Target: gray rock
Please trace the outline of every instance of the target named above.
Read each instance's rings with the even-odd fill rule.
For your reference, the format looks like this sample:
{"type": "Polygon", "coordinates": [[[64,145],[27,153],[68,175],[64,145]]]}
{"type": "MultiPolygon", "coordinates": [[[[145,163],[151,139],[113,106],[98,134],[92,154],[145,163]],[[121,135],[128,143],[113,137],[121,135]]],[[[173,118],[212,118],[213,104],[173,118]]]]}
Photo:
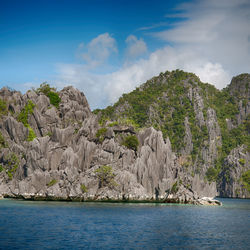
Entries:
{"type": "Polygon", "coordinates": [[[220,205],[221,207],[222,203],[221,202],[210,197],[203,197],[199,199],[198,200],[198,204],[201,205],[220,205]]]}
{"type": "Polygon", "coordinates": [[[205,122],[203,112],[204,106],[203,99],[200,94],[200,89],[197,87],[193,89],[194,106],[195,114],[196,114],[196,118],[200,127],[204,126],[205,124],[205,122]]]}
{"type": "Polygon", "coordinates": [[[225,158],[221,175],[221,181],[219,187],[219,195],[223,197],[241,198],[245,198],[250,197],[250,195],[249,191],[245,188],[242,180],[242,176],[245,172],[250,170],[250,156],[249,151],[248,151],[246,146],[243,145],[236,148],[231,151],[229,155],[225,158]]]}
{"type": "MultiPolygon", "coordinates": [[[[50,104],[50,100],[43,94],[30,91],[22,96],[21,93],[4,89],[0,90],[0,97],[8,101],[8,105],[14,114],[0,118],[0,132],[8,143],[8,147],[0,148],[0,162],[5,170],[0,173],[0,195],[28,199],[99,200],[139,200],[197,204],[218,204],[217,202],[201,197],[215,197],[218,193],[222,196],[231,197],[250,197],[248,191],[242,187],[241,175],[249,169],[249,153],[244,146],[240,146],[235,149],[226,157],[221,175],[221,183],[209,182],[204,178],[208,167],[213,166],[218,156],[218,148],[222,145],[220,128],[215,110],[208,107],[206,121],[203,114],[205,104],[198,83],[192,84],[185,80],[184,85],[189,86],[188,98],[194,105],[195,117],[200,128],[206,127],[208,131],[208,140],[200,147],[201,159],[192,160],[191,155],[194,147],[188,118],[186,117],[184,123],[185,128],[184,147],[180,152],[173,152],[169,138],[163,138],[162,132],[151,127],[142,129],[138,131],[131,126],[123,125],[108,126],[102,144],[96,140],[96,134],[100,126],[98,122],[98,116],[92,114],[84,94],[72,87],[67,87],[59,92],[61,102],[58,109],[50,104]],[[29,129],[17,120],[17,116],[29,99],[36,104],[33,112],[28,118],[29,125],[35,131],[36,137],[31,143],[27,141],[29,129]],[[137,135],[139,146],[136,151],[125,147],[121,142],[126,135],[137,135]],[[100,185],[100,179],[98,175],[98,168],[109,165],[111,169],[108,185],[100,185]],[[17,158],[16,162],[8,163],[8,157],[13,152],[17,158]],[[12,168],[13,176],[8,176],[8,168],[12,168]],[[202,164],[197,160],[203,160],[202,164]]],[[[239,113],[235,125],[231,120],[226,122],[231,129],[241,124],[249,114],[249,106],[239,102],[239,113]]],[[[243,92],[247,90],[235,85],[235,80],[230,84],[231,92],[239,91],[243,92]]],[[[116,115],[131,108],[127,102],[118,108],[116,115]]],[[[150,105],[149,116],[155,120],[158,116],[150,105]]],[[[163,100],[168,100],[169,96],[165,95],[163,100]]],[[[163,76],[161,80],[167,82],[163,76]]]]}

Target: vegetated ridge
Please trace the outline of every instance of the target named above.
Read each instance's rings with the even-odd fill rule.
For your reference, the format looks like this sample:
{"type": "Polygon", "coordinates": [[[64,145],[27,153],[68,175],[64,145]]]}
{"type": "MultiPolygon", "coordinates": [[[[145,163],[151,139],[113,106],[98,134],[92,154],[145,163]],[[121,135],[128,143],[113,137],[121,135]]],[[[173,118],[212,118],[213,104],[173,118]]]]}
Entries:
{"type": "Polygon", "coordinates": [[[84,94],[72,87],[67,87],[58,92],[45,83],[36,90],[31,90],[24,94],[4,88],[0,91],[0,192],[4,197],[21,197],[27,199],[94,200],[115,200],[124,201],[139,200],[201,204],[200,198],[205,196],[212,197],[216,196],[250,198],[250,168],[249,163],[250,135],[250,100],[250,74],[242,74],[233,78],[229,86],[220,91],[210,84],[204,84],[193,74],[177,70],[175,71],[162,73],[143,84],[130,93],[123,95],[113,106],[91,112],[84,94]]]}

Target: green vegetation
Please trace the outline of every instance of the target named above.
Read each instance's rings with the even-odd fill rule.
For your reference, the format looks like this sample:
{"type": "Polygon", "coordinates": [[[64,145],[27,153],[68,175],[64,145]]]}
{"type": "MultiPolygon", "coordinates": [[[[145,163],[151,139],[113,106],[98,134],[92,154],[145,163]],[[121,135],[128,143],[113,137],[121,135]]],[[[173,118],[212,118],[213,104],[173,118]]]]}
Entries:
{"type": "Polygon", "coordinates": [[[192,102],[187,95],[188,91],[184,86],[183,80],[189,79],[190,84],[194,85],[194,82],[199,82],[199,79],[193,74],[184,72],[180,70],[175,70],[177,71],[161,73],[159,77],[155,77],[148,81],[139,88],[137,88],[129,94],[124,94],[114,106],[109,106],[105,109],[96,111],[96,113],[101,113],[100,123],[102,124],[109,119],[120,123],[125,120],[129,121],[132,126],[136,128],[142,128],[148,126],[152,126],[156,129],[162,131],[164,137],[169,137],[174,150],[178,152],[184,147],[183,137],[185,136],[185,128],[184,123],[185,117],[188,117],[193,138],[194,149],[192,155],[194,160],[203,143],[201,135],[208,139],[208,133],[206,127],[200,128],[197,123],[192,102]],[[117,112],[116,109],[122,107],[123,112],[117,112]],[[153,110],[153,117],[150,117],[151,110],[153,110]]]}
{"type": "Polygon", "coordinates": [[[126,136],[123,141],[122,144],[123,145],[130,149],[135,150],[133,151],[137,151],[138,145],[139,147],[139,142],[137,137],[134,135],[128,135],[130,136],[126,136]]]}
{"type": "Polygon", "coordinates": [[[51,87],[50,86],[47,82],[45,82],[40,85],[40,86],[41,87],[36,90],[38,93],[42,93],[44,94],[50,99],[50,103],[56,107],[57,108],[59,108],[59,105],[61,101],[61,98],[60,98],[58,93],[57,93],[55,88],[51,87]]]}
{"type": "Polygon", "coordinates": [[[173,185],[170,191],[170,193],[175,194],[177,193],[179,188],[178,187],[178,182],[176,181],[173,185]]]}
{"type": "Polygon", "coordinates": [[[249,132],[250,114],[246,119],[241,125],[230,130],[227,128],[227,124],[226,120],[230,120],[235,126],[236,122],[236,116],[239,112],[238,107],[238,101],[241,100],[241,96],[236,97],[231,95],[229,89],[227,88],[220,91],[211,86],[205,89],[204,86],[207,86],[202,84],[203,88],[203,96],[205,101],[206,101],[205,106],[209,106],[213,108],[216,112],[216,113],[222,136],[222,145],[220,155],[221,158],[225,158],[229,154],[231,150],[239,145],[246,144],[250,149],[250,134],[249,132]]]}
{"type": "MultiPolygon", "coordinates": [[[[119,118],[119,122],[117,121],[110,123],[109,122],[107,126],[110,127],[116,126],[118,125],[127,126],[131,126],[137,130],[139,128],[138,124],[136,124],[133,120],[126,118],[119,118]]],[[[106,120],[100,120],[100,124],[102,124],[102,125],[106,123],[106,120]]]]}
{"type": "Polygon", "coordinates": [[[229,131],[226,129],[222,127],[222,143],[223,141],[222,149],[223,157],[230,153],[231,150],[239,145],[245,144],[246,145],[250,148],[250,134],[246,131],[245,124],[242,124],[236,128],[233,128],[233,129],[229,131]]]}
{"type": "Polygon", "coordinates": [[[250,170],[249,170],[244,173],[242,175],[241,179],[245,189],[247,189],[248,192],[250,192],[250,170]]]}
{"type": "Polygon", "coordinates": [[[0,98],[0,119],[2,115],[6,115],[8,113],[7,108],[7,103],[3,100],[0,98]]]}
{"type": "Polygon", "coordinates": [[[46,135],[47,136],[51,137],[52,136],[52,132],[50,131],[48,131],[46,135]]]}
{"type": "Polygon", "coordinates": [[[49,187],[50,187],[56,184],[57,182],[57,180],[53,179],[46,185],[49,187]]]}
{"type": "Polygon", "coordinates": [[[168,72],[162,74],[162,78],[165,77],[169,77],[168,82],[170,84],[163,83],[162,81],[158,81],[156,77],[146,82],[143,86],[143,88],[137,88],[129,94],[124,94],[114,106],[109,106],[104,110],[102,110],[102,119],[106,119],[117,120],[117,118],[128,118],[132,120],[140,127],[144,127],[148,120],[148,113],[150,106],[156,102],[158,97],[161,97],[165,91],[167,91],[170,87],[175,88],[177,96],[181,94],[185,91],[183,87],[175,87],[177,81],[181,81],[190,75],[195,76],[192,74],[186,73],[182,71],[177,70],[172,73],[168,72]],[[116,113],[114,112],[116,108],[120,106],[125,104],[126,102],[130,108],[122,114],[121,113],[121,117],[117,117],[116,113]]]}
{"type": "Polygon", "coordinates": [[[29,133],[27,139],[27,141],[33,141],[36,137],[36,135],[33,129],[29,126],[28,125],[29,133]]]}
{"type": "Polygon", "coordinates": [[[109,127],[113,127],[118,125],[120,124],[116,121],[108,124],[109,127]]]}
{"type": "Polygon", "coordinates": [[[9,179],[12,179],[13,177],[13,175],[16,171],[19,165],[20,161],[18,157],[15,153],[9,153],[7,156],[7,160],[6,158],[7,163],[5,168],[6,168],[8,176],[9,176],[9,179]]]}
{"type": "Polygon", "coordinates": [[[56,89],[52,87],[50,87],[50,86],[47,82],[43,82],[40,86],[41,87],[37,89],[36,92],[45,94],[46,96],[52,91],[56,92],[56,89]]]}
{"type": "Polygon", "coordinates": [[[100,187],[103,187],[108,186],[109,188],[113,188],[118,185],[117,184],[114,179],[115,175],[111,166],[102,166],[95,170],[96,175],[100,182],[100,187]]]}
{"type": "MultiPolygon", "coordinates": [[[[205,101],[205,105],[206,109],[209,107],[213,108],[216,112],[216,114],[220,128],[221,133],[222,145],[218,150],[218,158],[215,163],[215,170],[208,173],[208,180],[213,181],[219,178],[219,173],[223,170],[225,178],[229,181],[229,173],[230,169],[225,169],[225,166],[223,166],[224,159],[231,151],[233,149],[240,145],[245,144],[250,151],[250,114],[242,124],[236,127],[236,116],[239,112],[238,108],[238,104],[239,100],[243,100],[244,104],[244,97],[239,96],[232,96],[230,93],[229,88],[223,89],[221,92],[211,85],[205,84],[200,85],[203,89],[203,97],[205,101]],[[227,120],[231,122],[235,126],[233,129],[229,130],[227,126],[227,120]]],[[[241,160],[240,164],[244,163],[241,160]]]]}
{"type": "Polygon", "coordinates": [[[0,171],[1,173],[4,169],[3,165],[0,164],[0,171]]]}
{"type": "Polygon", "coordinates": [[[102,111],[101,109],[96,109],[92,111],[92,113],[98,115],[98,113],[102,111]]]}
{"type": "Polygon", "coordinates": [[[28,119],[29,115],[33,114],[33,112],[35,105],[31,100],[28,100],[27,104],[25,106],[18,116],[17,118],[19,122],[22,122],[26,128],[27,127],[29,129],[29,133],[27,139],[27,141],[33,141],[34,138],[36,138],[36,135],[34,131],[28,123],[28,119]]]}
{"type": "Polygon", "coordinates": [[[188,156],[182,157],[182,161],[180,162],[181,164],[181,166],[185,167],[183,168],[188,168],[192,163],[192,159],[190,155],[186,155],[188,156]]]}
{"type": "Polygon", "coordinates": [[[58,94],[59,93],[53,92],[52,91],[48,93],[48,96],[50,100],[50,103],[53,105],[57,108],[59,108],[59,105],[61,101],[61,99],[58,94]]]}
{"type": "Polygon", "coordinates": [[[217,180],[220,168],[219,170],[213,167],[209,167],[206,173],[206,178],[209,182],[209,183],[217,180]]]}
{"type": "MultiPolygon", "coordinates": [[[[219,175],[223,168],[224,176],[228,182],[230,169],[224,166],[224,159],[231,151],[233,149],[240,145],[244,144],[247,146],[247,150],[250,150],[250,114],[246,119],[241,125],[237,126],[236,116],[239,112],[238,107],[238,103],[241,99],[243,102],[243,106],[246,101],[244,96],[237,95],[231,96],[229,87],[220,91],[211,85],[205,84],[201,84],[203,92],[203,98],[205,101],[205,108],[212,107],[216,112],[216,114],[220,128],[221,133],[222,145],[218,150],[218,158],[215,162],[215,169],[208,172],[208,180],[213,181],[217,178],[218,181],[219,175]],[[233,124],[234,128],[229,130],[227,126],[227,120],[233,124]]],[[[244,165],[244,161],[239,161],[240,165],[244,165]]]]}
{"type": "Polygon", "coordinates": [[[245,159],[241,158],[240,160],[239,158],[239,163],[244,166],[246,162],[245,159]]]}
{"type": "Polygon", "coordinates": [[[81,189],[83,193],[87,193],[88,191],[87,187],[83,184],[81,185],[81,189]]]}
{"type": "Polygon", "coordinates": [[[25,106],[18,116],[18,118],[17,116],[18,121],[23,123],[25,127],[28,127],[29,126],[28,121],[28,116],[32,114],[33,114],[33,110],[35,106],[31,100],[28,100],[27,104],[25,106]]]}
{"type": "Polygon", "coordinates": [[[105,133],[107,132],[107,128],[103,127],[105,128],[101,128],[97,131],[96,136],[99,142],[102,143],[104,141],[105,137],[105,133]]]}
{"type": "MultiPolygon", "coordinates": [[[[192,136],[193,150],[190,154],[192,159],[182,165],[187,167],[192,164],[201,167],[204,163],[203,157],[200,149],[209,147],[209,135],[207,125],[199,126],[197,119],[197,115],[195,111],[195,106],[197,106],[196,93],[199,93],[203,100],[204,107],[202,111],[205,121],[207,120],[210,108],[215,110],[222,137],[215,138],[222,142],[222,146],[218,148],[218,157],[206,173],[206,177],[209,182],[218,180],[218,179],[223,168],[224,173],[229,173],[230,170],[225,169],[224,162],[225,157],[235,148],[240,145],[245,144],[250,152],[250,114],[239,126],[236,120],[236,116],[239,112],[239,102],[242,101],[243,107],[246,107],[248,101],[246,93],[237,93],[237,91],[232,91],[229,86],[221,91],[216,89],[213,85],[201,82],[198,77],[191,73],[187,73],[180,70],[162,73],[157,77],[151,79],[130,93],[124,94],[113,106],[109,106],[103,110],[96,110],[95,113],[98,114],[100,124],[105,124],[110,121],[121,124],[122,121],[128,120],[136,128],[140,128],[152,126],[156,129],[162,131],[164,138],[169,137],[173,149],[179,156],[185,146],[184,140],[185,134],[185,120],[187,117],[192,136]],[[228,129],[228,123],[232,123],[232,129],[228,129]]],[[[237,78],[242,79],[248,75],[243,75],[237,78]]],[[[249,83],[246,83],[246,89],[249,89],[249,83]]],[[[244,161],[240,161],[240,165],[244,165],[244,161]]],[[[196,167],[195,173],[200,170],[196,167]]],[[[226,174],[226,178],[229,178],[229,174],[226,174]]]]}
{"type": "Polygon", "coordinates": [[[0,133],[0,149],[3,148],[7,148],[8,147],[8,143],[6,142],[1,132],[0,133]]]}

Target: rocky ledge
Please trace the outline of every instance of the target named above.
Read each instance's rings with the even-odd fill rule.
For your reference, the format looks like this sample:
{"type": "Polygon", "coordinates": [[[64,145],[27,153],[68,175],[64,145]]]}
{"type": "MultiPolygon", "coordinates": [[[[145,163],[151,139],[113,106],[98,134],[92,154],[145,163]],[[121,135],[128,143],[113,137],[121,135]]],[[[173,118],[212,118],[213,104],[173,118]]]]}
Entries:
{"type": "Polygon", "coordinates": [[[222,205],[222,202],[221,202],[217,200],[212,197],[203,197],[200,199],[198,199],[199,204],[202,205],[222,205]]]}
{"type": "Polygon", "coordinates": [[[177,190],[167,190],[165,195],[161,195],[156,197],[155,195],[151,196],[146,193],[145,190],[139,190],[141,191],[127,193],[123,192],[118,188],[105,187],[98,189],[98,191],[94,193],[92,189],[91,192],[82,193],[67,195],[66,193],[62,193],[61,190],[54,189],[46,192],[41,191],[37,193],[18,192],[16,193],[10,191],[3,194],[1,198],[9,198],[29,200],[40,201],[81,201],[91,202],[95,201],[102,202],[130,202],[153,203],[169,203],[182,204],[205,205],[221,205],[223,204],[219,201],[209,197],[199,197],[197,193],[181,185],[177,190]]]}
{"type": "Polygon", "coordinates": [[[188,189],[183,186],[181,186],[175,194],[170,193],[170,194],[167,195],[166,199],[164,199],[164,202],[171,203],[193,204],[196,205],[222,205],[222,203],[220,201],[216,200],[212,197],[199,197],[197,193],[190,189],[188,189]]]}
{"type": "Polygon", "coordinates": [[[58,197],[53,194],[46,196],[41,195],[32,193],[25,193],[23,194],[17,194],[13,195],[7,194],[0,196],[0,199],[9,198],[15,199],[19,199],[35,201],[61,201],[84,202],[118,202],[145,203],[167,203],[182,204],[201,205],[210,206],[217,205],[221,206],[222,204],[221,202],[211,197],[204,197],[196,199],[191,198],[187,200],[183,200],[178,197],[174,199],[171,195],[167,198],[163,199],[155,199],[153,198],[149,199],[149,197],[140,197],[136,199],[132,197],[110,197],[106,196],[100,197],[102,196],[96,197],[86,197],[80,196],[74,197],[76,196],[64,197],[58,197]]]}

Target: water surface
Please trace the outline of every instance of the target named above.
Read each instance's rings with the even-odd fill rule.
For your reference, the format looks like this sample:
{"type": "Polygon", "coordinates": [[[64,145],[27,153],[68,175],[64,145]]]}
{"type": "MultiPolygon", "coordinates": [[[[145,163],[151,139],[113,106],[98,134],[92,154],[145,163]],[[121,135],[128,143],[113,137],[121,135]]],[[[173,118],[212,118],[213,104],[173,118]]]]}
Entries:
{"type": "Polygon", "coordinates": [[[8,200],[0,200],[0,249],[7,249],[111,249],[167,249],[171,248],[180,249],[199,249],[203,248],[218,249],[250,249],[250,238],[249,234],[250,224],[250,200],[226,199],[220,199],[224,206],[204,206],[182,205],[158,204],[101,203],[55,202],[8,200]]]}

